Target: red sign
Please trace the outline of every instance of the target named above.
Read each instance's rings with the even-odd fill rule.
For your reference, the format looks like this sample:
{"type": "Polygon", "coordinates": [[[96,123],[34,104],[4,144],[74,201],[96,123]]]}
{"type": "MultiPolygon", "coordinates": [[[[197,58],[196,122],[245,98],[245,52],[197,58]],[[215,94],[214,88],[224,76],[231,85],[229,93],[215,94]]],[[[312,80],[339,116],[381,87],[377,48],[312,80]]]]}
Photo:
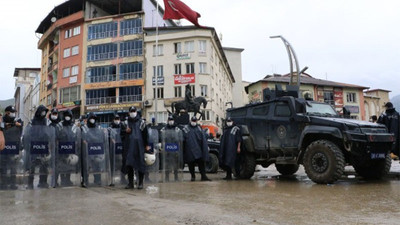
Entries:
{"type": "Polygon", "coordinates": [[[195,74],[187,74],[183,75],[174,75],[174,84],[182,84],[195,83],[195,74]]]}

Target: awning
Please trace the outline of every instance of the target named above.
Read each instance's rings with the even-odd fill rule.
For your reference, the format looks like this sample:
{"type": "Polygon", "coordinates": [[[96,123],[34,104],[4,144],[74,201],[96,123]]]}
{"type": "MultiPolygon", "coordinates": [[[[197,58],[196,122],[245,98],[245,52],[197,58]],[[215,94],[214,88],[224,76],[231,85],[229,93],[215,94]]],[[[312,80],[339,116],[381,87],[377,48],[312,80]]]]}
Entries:
{"type": "Polygon", "coordinates": [[[58,108],[59,113],[60,112],[65,111],[67,111],[69,108],[71,111],[77,108],[80,108],[79,104],[78,106],[71,106],[62,108],[58,108]]]}

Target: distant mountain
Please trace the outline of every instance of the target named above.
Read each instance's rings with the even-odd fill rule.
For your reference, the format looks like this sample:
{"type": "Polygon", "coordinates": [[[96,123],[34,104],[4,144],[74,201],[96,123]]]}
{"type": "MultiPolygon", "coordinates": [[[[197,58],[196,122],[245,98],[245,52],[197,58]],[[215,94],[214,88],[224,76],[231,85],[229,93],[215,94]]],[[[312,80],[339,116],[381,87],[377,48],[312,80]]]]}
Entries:
{"type": "Polygon", "coordinates": [[[4,100],[0,100],[0,112],[4,112],[4,110],[7,106],[11,105],[15,105],[15,101],[13,97],[12,99],[4,100]]]}
{"type": "Polygon", "coordinates": [[[399,111],[400,109],[400,95],[396,95],[398,96],[394,96],[391,100],[391,101],[396,109],[396,111],[399,111]]]}

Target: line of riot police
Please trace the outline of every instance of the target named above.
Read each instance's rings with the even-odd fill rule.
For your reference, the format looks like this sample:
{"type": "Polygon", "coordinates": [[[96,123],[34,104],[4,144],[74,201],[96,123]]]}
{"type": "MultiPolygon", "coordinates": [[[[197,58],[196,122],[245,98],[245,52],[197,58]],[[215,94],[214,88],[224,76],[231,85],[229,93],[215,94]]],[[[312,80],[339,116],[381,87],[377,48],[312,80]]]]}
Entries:
{"type": "Polygon", "coordinates": [[[97,116],[93,113],[89,113],[84,124],[74,123],[73,115],[70,110],[65,111],[61,122],[57,109],[52,109],[48,116],[48,109],[41,104],[37,109],[33,118],[22,131],[23,124],[21,120],[15,119],[15,109],[11,106],[6,108],[3,131],[5,139],[5,149],[0,152],[0,188],[4,189],[43,188],[63,186],[100,186],[120,184],[124,184],[128,190],[135,187],[135,176],[137,189],[142,189],[144,181],[149,182],[169,181],[172,173],[175,181],[183,181],[182,171],[185,163],[189,165],[191,180],[195,180],[194,165],[198,165],[202,181],[209,181],[205,173],[205,162],[208,158],[208,148],[205,136],[197,122],[197,117],[192,117],[191,124],[184,126],[182,130],[175,125],[173,116],[168,118],[168,124],[160,130],[148,125],[135,107],[130,107],[128,117],[123,123],[117,113],[111,126],[107,130],[97,124],[97,116]]]}

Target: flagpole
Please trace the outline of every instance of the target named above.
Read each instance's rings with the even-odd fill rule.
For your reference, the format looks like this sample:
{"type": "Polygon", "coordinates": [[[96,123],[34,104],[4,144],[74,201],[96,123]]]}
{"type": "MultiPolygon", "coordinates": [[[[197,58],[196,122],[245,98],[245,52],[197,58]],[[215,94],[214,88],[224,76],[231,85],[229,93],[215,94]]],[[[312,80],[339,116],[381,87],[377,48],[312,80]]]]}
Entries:
{"type": "Polygon", "coordinates": [[[159,123],[158,122],[157,118],[158,110],[158,53],[159,55],[158,48],[158,26],[159,6],[158,0],[156,0],[157,4],[156,9],[156,43],[155,52],[156,56],[155,61],[155,75],[154,73],[155,79],[155,124],[159,123]]]}

